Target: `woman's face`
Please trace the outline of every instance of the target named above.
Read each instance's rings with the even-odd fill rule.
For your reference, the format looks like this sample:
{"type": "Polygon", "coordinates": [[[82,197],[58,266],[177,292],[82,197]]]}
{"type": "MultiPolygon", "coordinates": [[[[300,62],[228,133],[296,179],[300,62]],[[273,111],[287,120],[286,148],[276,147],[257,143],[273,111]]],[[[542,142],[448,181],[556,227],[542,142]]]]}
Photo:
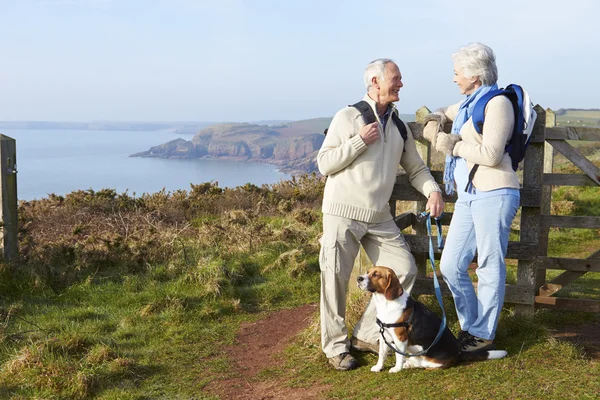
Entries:
{"type": "Polygon", "coordinates": [[[481,83],[478,77],[469,77],[465,76],[461,67],[456,64],[454,66],[454,81],[458,86],[461,94],[468,95],[472,94],[475,90],[481,86],[481,83]]]}

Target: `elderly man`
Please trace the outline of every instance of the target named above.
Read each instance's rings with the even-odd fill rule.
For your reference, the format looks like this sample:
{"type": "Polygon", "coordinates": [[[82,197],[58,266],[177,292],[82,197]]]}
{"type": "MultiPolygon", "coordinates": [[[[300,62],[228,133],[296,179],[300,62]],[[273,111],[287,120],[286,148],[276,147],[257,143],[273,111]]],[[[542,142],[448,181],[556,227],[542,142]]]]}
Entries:
{"type": "Polygon", "coordinates": [[[370,303],[355,327],[353,341],[349,341],[345,321],[346,296],[352,268],[361,243],[373,264],[391,267],[400,278],[404,289],[410,292],[414,283],[417,271],[415,261],[403,236],[393,219],[388,203],[393,189],[399,165],[403,167],[415,188],[428,198],[427,207],[433,216],[441,215],[444,206],[440,189],[417,152],[413,136],[407,126],[407,137],[405,141],[392,115],[397,112],[394,102],[399,101],[399,91],[403,86],[401,74],[397,65],[391,59],[377,59],[367,66],[364,76],[367,93],[364,98],[376,116],[376,121],[366,125],[360,111],[354,107],[347,107],[337,112],[331,123],[317,159],[320,172],[327,177],[322,207],[323,217],[323,233],[320,256],[321,278],[321,299],[320,304],[322,349],[335,369],[344,371],[356,368],[358,364],[349,352],[350,345],[357,350],[376,352],[379,333],[375,322],[376,316],[374,304],[370,303]]]}

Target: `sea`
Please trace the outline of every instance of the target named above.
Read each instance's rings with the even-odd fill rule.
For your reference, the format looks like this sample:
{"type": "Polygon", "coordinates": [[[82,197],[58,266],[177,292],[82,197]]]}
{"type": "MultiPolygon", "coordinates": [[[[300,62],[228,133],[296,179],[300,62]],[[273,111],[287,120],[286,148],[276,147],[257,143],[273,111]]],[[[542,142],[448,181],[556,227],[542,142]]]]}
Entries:
{"type": "Polygon", "coordinates": [[[147,150],[151,147],[179,138],[191,140],[193,136],[177,134],[170,131],[121,131],[0,129],[0,133],[16,140],[17,158],[17,194],[19,200],[41,199],[51,194],[64,195],[76,190],[87,190],[114,189],[119,193],[126,192],[131,195],[139,196],[145,193],[154,193],[162,190],[173,191],[180,189],[189,190],[192,183],[217,182],[220,188],[235,187],[250,183],[257,185],[271,184],[290,179],[290,175],[278,171],[276,166],[261,163],[208,159],[193,159],[185,160],[130,157],[131,154],[147,150]]]}

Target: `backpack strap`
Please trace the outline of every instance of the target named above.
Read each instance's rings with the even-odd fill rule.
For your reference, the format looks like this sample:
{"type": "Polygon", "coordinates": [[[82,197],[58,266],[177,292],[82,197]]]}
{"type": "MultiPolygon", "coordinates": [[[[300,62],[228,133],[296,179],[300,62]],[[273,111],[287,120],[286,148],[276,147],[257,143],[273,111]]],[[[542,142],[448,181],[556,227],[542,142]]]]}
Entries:
{"type": "Polygon", "coordinates": [[[522,105],[524,101],[524,97],[523,90],[519,85],[511,84],[506,87],[504,95],[510,99],[513,106],[514,113],[515,117],[515,121],[514,132],[522,133],[524,129],[524,118],[523,111],[520,105],[522,105]]]}
{"type": "MultiPolygon", "coordinates": [[[[357,109],[360,113],[363,119],[365,125],[371,124],[377,120],[374,112],[368,102],[363,100],[356,103],[348,106],[353,107],[357,109]]],[[[324,135],[327,135],[328,128],[324,130],[324,135]]]]}
{"type": "Polygon", "coordinates": [[[408,133],[406,127],[404,123],[398,116],[395,112],[392,112],[392,116],[391,116],[399,131],[404,141],[406,142],[408,138],[408,133]]]}
{"type": "Polygon", "coordinates": [[[483,126],[485,115],[485,109],[489,101],[494,97],[500,95],[505,94],[506,90],[502,89],[490,91],[480,98],[475,105],[471,116],[474,127],[479,134],[482,134],[483,130],[483,126]]]}
{"type": "MultiPolygon", "coordinates": [[[[367,125],[376,121],[376,118],[374,112],[369,103],[364,100],[349,106],[358,109],[361,114],[366,125],[367,125]]],[[[408,137],[408,133],[405,125],[395,112],[391,112],[391,118],[398,129],[404,141],[406,142],[408,137]]],[[[404,152],[406,149],[404,146],[404,152]]]]}
{"type": "Polygon", "coordinates": [[[361,114],[366,125],[370,124],[377,121],[375,114],[369,103],[363,100],[351,105],[349,105],[349,107],[353,107],[357,109],[361,114]]]}
{"type": "MultiPolygon", "coordinates": [[[[377,120],[374,112],[368,102],[363,100],[349,106],[357,109],[360,113],[366,125],[374,122],[377,120]]],[[[393,112],[391,114],[391,118],[398,129],[402,138],[406,142],[408,138],[408,133],[405,125],[403,121],[398,117],[397,113],[393,112]]],[[[324,135],[327,135],[328,129],[324,129],[324,135]]],[[[405,147],[403,151],[406,151],[405,147]]]]}

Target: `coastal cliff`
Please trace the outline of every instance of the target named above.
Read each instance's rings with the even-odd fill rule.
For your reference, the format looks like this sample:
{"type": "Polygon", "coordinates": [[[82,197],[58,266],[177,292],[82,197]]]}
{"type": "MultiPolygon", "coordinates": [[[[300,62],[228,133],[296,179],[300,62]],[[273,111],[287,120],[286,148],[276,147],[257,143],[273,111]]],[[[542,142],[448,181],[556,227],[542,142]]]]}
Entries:
{"type": "Polygon", "coordinates": [[[152,147],[148,150],[131,155],[133,157],[178,158],[192,159],[197,158],[212,158],[242,160],[267,163],[276,165],[283,171],[289,173],[309,173],[317,171],[316,155],[324,139],[323,131],[329,124],[330,118],[320,118],[311,120],[299,121],[272,126],[244,123],[233,123],[212,125],[201,130],[189,141],[180,138],[152,147]]]}

